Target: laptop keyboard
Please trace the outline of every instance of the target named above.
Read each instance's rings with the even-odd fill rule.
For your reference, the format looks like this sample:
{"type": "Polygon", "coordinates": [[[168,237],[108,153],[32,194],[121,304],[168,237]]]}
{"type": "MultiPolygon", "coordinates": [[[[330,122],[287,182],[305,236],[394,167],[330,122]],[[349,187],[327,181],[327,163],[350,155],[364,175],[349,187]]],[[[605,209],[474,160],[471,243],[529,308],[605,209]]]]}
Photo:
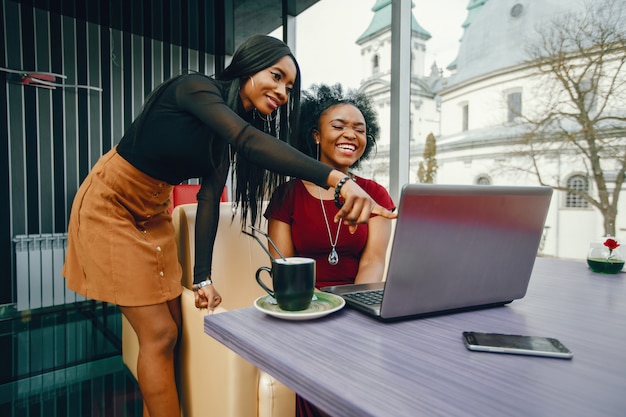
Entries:
{"type": "Polygon", "coordinates": [[[382,301],[383,289],[378,289],[380,290],[375,290],[358,292],[342,294],[343,297],[354,300],[361,303],[369,305],[380,304],[382,301]]]}

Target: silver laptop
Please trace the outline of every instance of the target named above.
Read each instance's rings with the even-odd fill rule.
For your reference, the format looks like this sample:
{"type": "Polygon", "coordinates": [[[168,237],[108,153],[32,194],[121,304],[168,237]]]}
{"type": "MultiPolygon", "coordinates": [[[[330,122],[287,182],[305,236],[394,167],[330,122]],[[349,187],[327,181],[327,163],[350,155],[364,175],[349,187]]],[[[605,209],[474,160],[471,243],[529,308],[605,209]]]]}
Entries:
{"type": "Polygon", "coordinates": [[[504,305],[525,296],[542,235],[552,193],[550,187],[408,184],[402,189],[386,278],[384,282],[373,284],[360,284],[325,287],[321,290],[343,296],[348,305],[382,320],[392,320],[449,313],[504,305]]]}

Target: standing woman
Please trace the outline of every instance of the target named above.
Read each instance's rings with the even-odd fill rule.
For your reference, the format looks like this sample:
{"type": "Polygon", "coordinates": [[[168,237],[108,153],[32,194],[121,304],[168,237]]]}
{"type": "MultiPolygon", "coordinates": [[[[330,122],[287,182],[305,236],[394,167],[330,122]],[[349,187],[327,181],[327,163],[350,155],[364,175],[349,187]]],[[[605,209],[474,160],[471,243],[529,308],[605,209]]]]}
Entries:
{"type": "Polygon", "coordinates": [[[235,53],[230,64],[216,79],[195,73],[181,75],[164,82],[148,98],[141,113],[125,133],[119,144],[98,161],[80,187],[74,199],[68,229],[68,247],[63,272],[69,288],[86,297],[118,305],[136,332],[139,339],[138,380],[144,401],[144,417],[173,416],[179,414],[179,402],[175,384],[174,355],[181,323],[180,295],[182,291],[181,275],[171,218],[167,210],[170,204],[169,197],[173,185],[190,178],[201,178],[196,226],[194,281],[197,307],[213,309],[221,303],[221,296],[211,284],[212,253],[218,224],[219,203],[230,165],[235,164],[236,188],[232,191],[244,217],[249,213],[251,222],[256,222],[261,201],[288,175],[304,178],[326,188],[335,186],[344,205],[335,218],[347,223],[351,231],[355,231],[357,223],[366,223],[372,212],[388,217],[396,216],[375,203],[361,188],[351,182],[340,182],[346,175],[300,153],[282,141],[289,137],[299,110],[300,76],[298,65],[288,46],[278,39],[259,35],[246,40],[235,53]]]}

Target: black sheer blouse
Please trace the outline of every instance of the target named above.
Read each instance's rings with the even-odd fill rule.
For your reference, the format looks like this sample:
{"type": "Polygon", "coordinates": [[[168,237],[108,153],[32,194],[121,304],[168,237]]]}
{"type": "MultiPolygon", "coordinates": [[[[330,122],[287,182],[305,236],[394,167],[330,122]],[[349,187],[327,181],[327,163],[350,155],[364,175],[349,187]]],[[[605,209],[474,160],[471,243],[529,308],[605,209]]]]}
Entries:
{"type": "Polygon", "coordinates": [[[202,178],[202,185],[198,197],[198,208],[196,223],[194,282],[200,282],[210,275],[213,249],[219,218],[219,200],[226,181],[229,164],[227,148],[230,143],[234,152],[255,164],[283,175],[293,176],[324,186],[332,168],[306,156],[285,143],[252,127],[247,120],[249,114],[239,115],[226,105],[224,98],[226,93],[212,78],[198,74],[190,74],[179,78],[164,90],[151,107],[142,124],[139,132],[136,136],[132,126],[125,134],[118,146],[118,152],[135,167],[154,178],[174,185],[191,178],[202,178]]]}

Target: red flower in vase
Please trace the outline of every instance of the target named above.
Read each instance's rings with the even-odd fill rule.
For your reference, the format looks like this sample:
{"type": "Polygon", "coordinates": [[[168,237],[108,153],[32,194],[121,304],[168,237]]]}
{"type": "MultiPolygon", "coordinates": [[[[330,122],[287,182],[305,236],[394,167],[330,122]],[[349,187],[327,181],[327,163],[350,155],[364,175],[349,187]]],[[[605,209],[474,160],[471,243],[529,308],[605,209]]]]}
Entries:
{"type": "Polygon", "coordinates": [[[607,274],[615,274],[621,271],[625,265],[624,256],[620,253],[618,248],[622,245],[617,240],[610,238],[606,238],[602,245],[608,249],[608,253],[597,243],[592,243],[590,246],[590,251],[588,255],[587,262],[588,265],[593,272],[607,274]]]}
{"type": "Polygon", "coordinates": [[[620,245],[616,240],[608,238],[604,243],[604,247],[605,246],[609,249],[609,253],[611,254],[613,250],[620,246],[620,245]]]}
{"type": "Polygon", "coordinates": [[[613,251],[620,246],[620,243],[618,242],[614,239],[609,238],[605,240],[604,245],[605,246],[609,249],[609,254],[607,258],[609,261],[614,258],[614,256],[613,251]]]}

